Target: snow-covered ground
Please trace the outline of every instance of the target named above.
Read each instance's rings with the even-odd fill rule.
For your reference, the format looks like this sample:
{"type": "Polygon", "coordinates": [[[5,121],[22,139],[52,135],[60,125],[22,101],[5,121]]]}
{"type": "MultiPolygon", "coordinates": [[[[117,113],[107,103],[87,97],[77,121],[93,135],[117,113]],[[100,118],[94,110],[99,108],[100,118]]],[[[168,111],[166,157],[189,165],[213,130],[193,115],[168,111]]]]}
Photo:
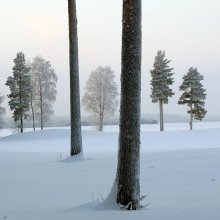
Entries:
{"type": "Polygon", "coordinates": [[[188,124],[166,124],[166,132],[155,131],[158,125],[142,125],[141,144],[141,193],[147,196],[144,203],[150,203],[145,210],[128,212],[114,210],[101,206],[96,200],[102,201],[108,194],[112,186],[116,171],[118,131],[116,126],[106,127],[104,132],[98,132],[89,127],[83,128],[84,160],[73,161],[68,158],[70,130],[58,128],[41,131],[10,135],[11,131],[4,130],[4,138],[0,138],[0,219],[10,219],[21,220],[25,219],[42,220],[63,220],[76,219],[85,220],[89,219],[100,220],[118,220],[131,220],[135,219],[142,220],[148,219],[153,220],[220,220],[220,174],[219,170],[220,164],[220,122],[214,123],[195,123],[195,131],[188,131],[188,124]]]}

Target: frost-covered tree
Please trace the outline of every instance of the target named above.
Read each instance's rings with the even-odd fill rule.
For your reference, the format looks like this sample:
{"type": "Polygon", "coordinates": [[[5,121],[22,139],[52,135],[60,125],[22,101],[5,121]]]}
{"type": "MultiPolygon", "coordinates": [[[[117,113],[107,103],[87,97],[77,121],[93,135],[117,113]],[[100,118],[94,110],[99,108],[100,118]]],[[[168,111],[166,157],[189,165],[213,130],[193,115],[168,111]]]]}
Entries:
{"type": "Polygon", "coordinates": [[[198,72],[196,68],[191,67],[186,75],[183,76],[183,82],[181,86],[180,87],[180,91],[183,91],[183,93],[179,99],[178,104],[186,104],[189,108],[190,109],[186,112],[190,114],[190,128],[192,131],[193,127],[193,118],[197,120],[202,120],[205,116],[207,112],[204,107],[205,106],[206,92],[205,94],[206,90],[203,87],[202,83],[200,82],[203,80],[203,76],[198,72]]]}
{"type": "Polygon", "coordinates": [[[16,123],[19,123],[19,127],[21,134],[23,131],[23,120],[27,118],[29,109],[30,95],[31,90],[29,73],[30,69],[26,66],[25,59],[25,55],[21,52],[19,52],[14,60],[13,74],[12,78],[11,76],[7,78],[6,84],[10,89],[10,93],[8,96],[9,100],[10,98],[9,104],[10,108],[13,112],[13,118],[16,123]]]}
{"type": "Polygon", "coordinates": [[[31,104],[32,112],[36,118],[40,119],[41,130],[43,130],[44,125],[45,121],[49,119],[49,118],[53,113],[53,108],[52,103],[55,102],[56,98],[57,91],[56,90],[57,76],[49,61],[47,61],[41,57],[37,55],[33,60],[31,64],[31,85],[32,89],[31,94],[31,104]]]}
{"type": "Polygon", "coordinates": [[[31,91],[30,94],[30,111],[27,119],[30,120],[32,120],[33,130],[34,132],[36,128],[35,123],[35,113],[34,108],[35,102],[34,98],[35,98],[34,88],[33,84],[35,83],[31,80],[32,73],[31,72],[31,64],[28,60],[27,63],[28,64],[26,64],[28,68],[30,68],[29,76],[30,76],[31,91]]]}
{"type": "Polygon", "coordinates": [[[114,114],[116,110],[118,105],[118,101],[117,97],[118,97],[117,85],[114,79],[115,77],[114,73],[111,69],[110,67],[103,67],[99,66],[95,71],[92,71],[87,82],[85,89],[86,91],[83,97],[82,102],[82,103],[86,110],[92,113],[96,123],[99,131],[103,131],[103,123],[106,118],[106,117],[110,116],[114,114]]]}
{"type": "Polygon", "coordinates": [[[152,71],[151,69],[150,71],[151,75],[151,89],[152,93],[151,94],[152,102],[155,103],[159,103],[160,111],[160,131],[164,131],[163,109],[163,104],[167,104],[168,102],[168,98],[173,96],[174,94],[172,90],[169,86],[173,84],[174,81],[172,77],[173,73],[173,68],[170,68],[168,64],[172,61],[165,58],[165,52],[160,50],[159,50],[155,58],[152,71]]]}
{"type": "Polygon", "coordinates": [[[80,98],[79,77],[78,56],[78,45],[77,26],[76,5],[76,4],[75,0],[68,0],[68,4],[69,26],[69,54],[70,76],[70,104],[71,126],[71,141],[70,154],[71,156],[75,155],[82,154],[82,146],[81,127],[81,123],[80,102],[80,98]]]}
{"type": "Polygon", "coordinates": [[[3,99],[4,101],[4,96],[0,96],[0,129],[2,127],[3,121],[3,116],[5,113],[5,109],[6,108],[2,107],[3,99]]]}
{"type": "Polygon", "coordinates": [[[122,44],[121,89],[120,114],[119,148],[116,181],[114,185],[117,187],[116,192],[116,200],[119,205],[125,209],[132,210],[136,210],[140,209],[140,183],[139,179],[140,175],[140,106],[141,100],[140,96],[141,90],[141,54],[142,40],[141,21],[142,13],[141,0],[129,0],[123,1],[122,34],[122,44]]]}
{"type": "Polygon", "coordinates": [[[33,126],[33,130],[35,131],[36,126],[35,125],[35,116],[34,105],[36,100],[34,100],[35,96],[33,84],[34,84],[32,80],[31,81],[31,88],[30,99],[30,103],[31,115],[33,126]]]}

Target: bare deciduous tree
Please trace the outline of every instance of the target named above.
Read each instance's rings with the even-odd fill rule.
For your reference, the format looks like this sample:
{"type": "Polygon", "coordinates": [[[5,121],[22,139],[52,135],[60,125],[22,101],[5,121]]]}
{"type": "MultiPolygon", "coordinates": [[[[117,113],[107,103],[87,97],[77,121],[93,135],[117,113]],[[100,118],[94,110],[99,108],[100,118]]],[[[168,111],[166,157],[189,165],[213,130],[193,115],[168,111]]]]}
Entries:
{"type": "Polygon", "coordinates": [[[113,71],[112,71],[110,67],[99,67],[94,71],[92,71],[87,82],[85,89],[86,91],[83,97],[82,102],[82,103],[86,110],[92,113],[93,115],[99,131],[103,131],[103,125],[105,118],[114,114],[116,110],[118,105],[118,101],[117,97],[118,97],[117,85],[115,81],[114,80],[115,76],[113,71]]]}
{"type": "Polygon", "coordinates": [[[31,64],[31,70],[30,74],[31,78],[31,85],[32,91],[30,95],[31,101],[31,106],[33,117],[35,117],[35,116],[40,119],[41,130],[43,130],[44,125],[45,121],[46,120],[53,114],[52,103],[55,102],[56,98],[57,91],[56,90],[57,76],[49,61],[47,61],[41,57],[39,56],[38,56],[33,59],[33,61],[31,64]]]}

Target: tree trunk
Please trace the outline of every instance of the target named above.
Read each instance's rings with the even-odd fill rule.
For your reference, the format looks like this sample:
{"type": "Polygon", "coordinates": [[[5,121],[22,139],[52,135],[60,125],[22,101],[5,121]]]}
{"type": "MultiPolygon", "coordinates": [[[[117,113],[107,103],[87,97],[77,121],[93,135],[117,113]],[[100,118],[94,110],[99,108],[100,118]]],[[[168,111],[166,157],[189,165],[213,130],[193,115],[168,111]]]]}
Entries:
{"type": "Polygon", "coordinates": [[[43,122],[44,124],[43,117],[43,101],[42,88],[41,81],[42,83],[41,78],[39,74],[39,80],[38,78],[39,82],[39,89],[40,103],[40,122],[41,130],[43,130],[43,122]]]}
{"type": "Polygon", "coordinates": [[[121,205],[126,209],[131,210],[136,210],[140,209],[140,185],[139,181],[140,171],[140,106],[141,100],[140,96],[141,88],[141,40],[142,36],[141,31],[141,0],[128,0],[123,2],[123,17],[122,24],[123,22],[122,45],[122,59],[121,82],[121,92],[120,115],[119,149],[117,173],[116,179],[117,185],[117,203],[121,205]]]}
{"type": "Polygon", "coordinates": [[[43,130],[43,125],[44,121],[43,120],[43,104],[42,93],[40,90],[40,118],[41,130],[43,130]]]}
{"type": "Polygon", "coordinates": [[[190,103],[190,130],[194,129],[193,128],[193,114],[192,103],[190,103]]]}
{"type": "Polygon", "coordinates": [[[23,133],[23,108],[21,107],[22,105],[22,101],[21,86],[21,77],[19,77],[19,100],[21,113],[20,118],[20,132],[23,133]]]}
{"type": "Polygon", "coordinates": [[[21,115],[20,124],[20,132],[23,133],[23,115],[21,115]]]}
{"type": "Polygon", "coordinates": [[[33,131],[35,131],[35,117],[33,105],[33,96],[31,91],[31,103],[32,117],[33,127],[33,131]]]}
{"type": "Polygon", "coordinates": [[[103,131],[103,128],[104,116],[103,112],[100,113],[99,124],[99,131],[103,131]]]}
{"type": "Polygon", "coordinates": [[[161,99],[159,104],[160,106],[160,131],[164,131],[164,125],[163,112],[163,102],[161,99]]]}
{"type": "Polygon", "coordinates": [[[100,118],[99,127],[99,131],[103,131],[103,122],[102,118],[100,118]]]}
{"type": "Polygon", "coordinates": [[[32,115],[33,127],[33,131],[37,130],[35,128],[35,117],[33,107],[32,108],[32,115]]]}
{"type": "Polygon", "coordinates": [[[82,153],[82,148],[81,127],[81,122],[80,103],[79,78],[78,57],[78,46],[77,25],[76,8],[76,4],[75,0],[68,0],[68,4],[69,24],[69,52],[70,74],[70,101],[71,123],[71,147],[70,152],[71,156],[76,155],[82,153]]]}

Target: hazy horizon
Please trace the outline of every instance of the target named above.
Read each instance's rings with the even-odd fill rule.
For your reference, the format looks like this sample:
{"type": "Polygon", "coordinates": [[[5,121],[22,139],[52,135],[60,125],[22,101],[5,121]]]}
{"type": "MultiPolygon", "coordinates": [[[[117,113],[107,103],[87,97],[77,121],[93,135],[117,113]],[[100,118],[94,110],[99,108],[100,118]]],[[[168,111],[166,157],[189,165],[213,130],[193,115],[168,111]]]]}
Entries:
{"type": "MultiPolygon", "coordinates": [[[[151,102],[150,93],[150,70],[153,64],[155,56],[158,50],[165,50],[167,58],[171,60],[170,66],[174,68],[174,78],[175,82],[172,88],[176,94],[164,108],[164,113],[185,116],[187,117],[187,107],[177,105],[177,101],[180,95],[179,86],[182,82],[182,78],[191,66],[197,67],[199,72],[204,76],[203,86],[207,91],[206,109],[208,110],[208,115],[214,115],[219,116],[220,108],[220,102],[216,101],[216,97],[220,92],[220,88],[218,84],[220,77],[218,73],[220,69],[219,65],[220,55],[220,32],[218,28],[220,20],[220,2],[216,0],[186,0],[182,2],[171,0],[164,1],[156,0],[143,0],[143,16],[142,27],[143,31],[142,80],[142,114],[158,114],[159,110],[158,105],[151,102]]],[[[1,2],[0,14],[1,26],[1,39],[0,44],[2,56],[1,55],[0,76],[0,94],[6,96],[9,91],[5,84],[7,77],[12,75],[13,60],[19,51],[23,51],[27,60],[31,61],[36,55],[40,55],[45,59],[50,61],[58,77],[57,89],[58,91],[57,100],[54,104],[55,116],[69,115],[69,92],[68,35],[68,24],[67,1],[51,0],[44,1],[40,0],[36,1],[30,0],[12,1],[10,0],[1,2]]],[[[118,85],[120,84],[121,29],[122,1],[114,0],[98,0],[94,1],[80,0],[77,4],[79,48],[79,57],[80,79],[81,97],[83,96],[85,84],[91,71],[96,69],[99,66],[110,66],[115,72],[118,85]]],[[[6,98],[3,105],[7,109],[7,116],[11,114],[7,102],[6,98]]],[[[82,109],[82,114],[86,113],[82,109]]]]}

